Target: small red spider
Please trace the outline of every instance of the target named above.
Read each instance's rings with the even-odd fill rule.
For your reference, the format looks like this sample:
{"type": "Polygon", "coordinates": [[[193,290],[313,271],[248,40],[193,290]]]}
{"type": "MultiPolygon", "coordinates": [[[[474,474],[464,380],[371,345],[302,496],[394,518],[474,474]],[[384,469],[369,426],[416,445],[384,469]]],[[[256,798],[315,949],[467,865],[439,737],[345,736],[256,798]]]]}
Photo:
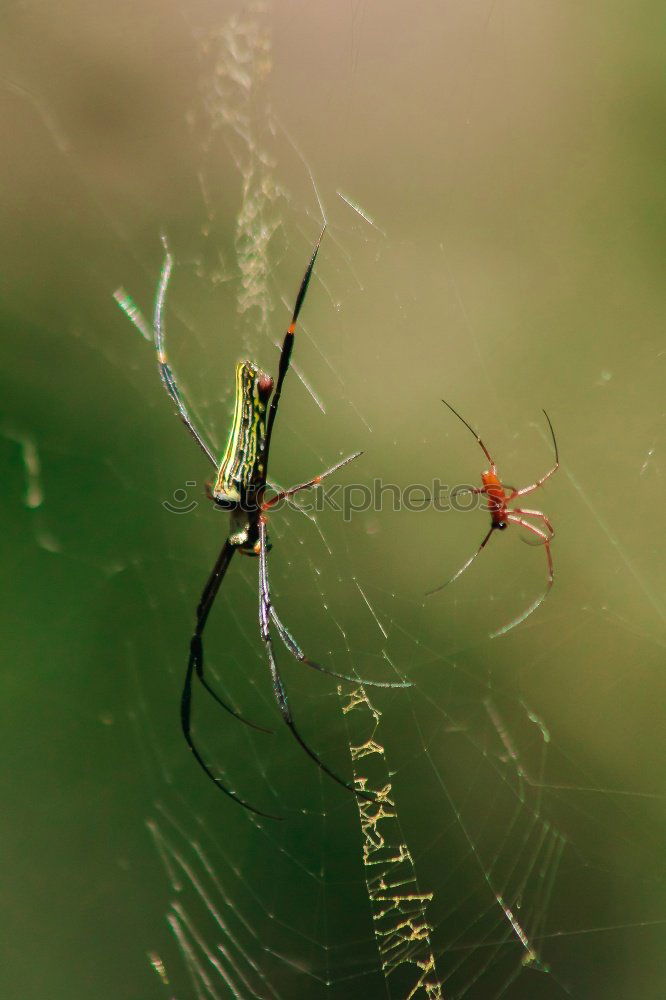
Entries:
{"type": "Polygon", "coordinates": [[[545,591],[520,615],[489,636],[494,637],[504,634],[527,619],[539,606],[547,596],[553,584],[554,576],[550,544],[554,534],[554,529],[548,517],[539,510],[508,506],[517,498],[532,494],[546,482],[559,468],[558,448],[552,424],[545,410],[543,411],[551,433],[555,455],[555,464],[539,481],[520,489],[504,486],[498,474],[496,464],[478,434],[464,418],[447,401],[441,400],[473,434],[490,464],[490,468],[481,474],[483,486],[463,491],[479,495],[484,494],[487,499],[487,508],[491,517],[491,526],[477,550],[449,580],[429,592],[426,597],[436,593],[460,577],[484,548],[495,530],[504,530],[511,524],[517,524],[536,536],[545,549],[547,562],[547,585],[545,591]],[[546,530],[526,521],[525,516],[542,521],[546,530]]]}

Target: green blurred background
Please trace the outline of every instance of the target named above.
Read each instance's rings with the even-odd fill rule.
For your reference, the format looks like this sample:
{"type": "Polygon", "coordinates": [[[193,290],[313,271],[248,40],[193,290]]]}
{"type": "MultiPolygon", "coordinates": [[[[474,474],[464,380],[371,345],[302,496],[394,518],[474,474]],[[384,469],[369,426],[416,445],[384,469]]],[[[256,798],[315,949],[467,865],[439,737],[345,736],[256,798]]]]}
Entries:
{"type": "MultiPolygon", "coordinates": [[[[3,465],[3,807],[0,813],[4,923],[0,992],[3,998],[398,997],[407,993],[378,970],[355,801],[322,777],[281,728],[256,630],[256,564],[234,565],[206,635],[210,665],[236,704],[277,733],[257,738],[197,699],[197,731],[207,752],[241,794],[288,817],[281,825],[257,824],[208,785],[183,746],[177,704],[195,606],[227,524],[204,500],[205,463],[170,411],[149,346],[112,301],[122,285],[150,317],[166,231],[177,260],[168,309],[170,355],[199,417],[219,445],[227,432],[234,361],[245,354],[275,372],[278,341],[321,220],[319,194],[329,220],[294,359],[325,411],[290,373],[276,430],[271,469],[280,483],[298,482],[359,447],[366,454],[341,477],[346,482],[476,482],[484,463],[470,435],[438,402],[444,395],[478,428],[510,483],[532,483],[552,460],[540,409],[547,408],[557,433],[563,467],[533,503],[553,519],[556,583],[547,601],[524,625],[491,642],[486,636],[529,604],[546,581],[543,554],[509,531],[450,589],[425,602],[422,595],[461,566],[487,530],[482,513],[367,512],[347,523],[329,510],[314,525],[293,511],[274,516],[271,575],[277,606],[306,651],[339,670],[411,678],[414,689],[373,693],[402,829],[428,908],[438,972],[447,998],[660,998],[666,994],[664,855],[664,445],[664,20],[657,3],[389,2],[239,4],[202,2],[17,3],[4,6],[0,98],[5,153],[0,168],[2,341],[0,443],[3,465]],[[259,970],[226,981],[218,969],[233,935],[259,970]],[[528,936],[544,971],[530,967],[507,907],[528,936]],[[198,506],[186,515],[162,507],[180,489],[198,506]],[[338,191],[375,221],[365,222],[338,191]]],[[[288,663],[280,657],[300,725],[328,762],[349,776],[349,734],[334,682],[288,663]]]]}

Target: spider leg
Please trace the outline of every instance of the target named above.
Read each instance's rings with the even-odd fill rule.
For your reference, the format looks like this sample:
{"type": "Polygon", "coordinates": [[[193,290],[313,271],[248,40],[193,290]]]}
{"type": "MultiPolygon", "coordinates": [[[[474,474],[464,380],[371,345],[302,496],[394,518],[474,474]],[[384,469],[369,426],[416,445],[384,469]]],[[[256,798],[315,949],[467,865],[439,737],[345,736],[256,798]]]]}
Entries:
{"type": "Polygon", "coordinates": [[[164,347],[164,332],[163,313],[167,290],[173,266],[173,258],[169,250],[166,238],[163,234],[162,241],[165,251],[165,257],[163,265],[155,304],[153,324],[155,345],[157,354],[158,368],[161,379],[168,394],[176,405],[181,418],[190,433],[216,470],[218,465],[214,452],[197,429],[187,409],[186,405],[177,385],[175,377],[169,365],[164,347]]]}
{"type": "Polygon", "coordinates": [[[308,745],[296,727],[289,704],[287,694],[275,659],[272,640],[270,633],[270,622],[272,615],[272,609],[267,569],[266,542],[266,525],[264,517],[259,518],[260,561],[259,574],[259,620],[260,634],[266,648],[273,685],[274,694],[284,721],[290,729],[295,739],[310,758],[316,763],[318,767],[337,783],[357,796],[370,801],[375,801],[374,795],[357,788],[340,777],[324,763],[314,750],[308,745]]]}
{"type": "Polygon", "coordinates": [[[192,681],[195,672],[200,682],[219,705],[236,718],[252,728],[265,732],[269,732],[246,719],[220,698],[210,686],[204,676],[203,648],[203,632],[211,609],[236,548],[227,540],[220,553],[203,591],[197,610],[197,624],[190,643],[190,652],[181,699],[180,711],[182,731],[187,744],[200,767],[219,789],[225,794],[253,813],[271,819],[283,818],[260,810],[243,799],[225,785],[210,769],[202,757],[194,741],[191,730],[192,681]]]}
{"type": "Polygon", "coordinates": [[[551,538],[555,535],[555,530],[550,520],[543,512],[536,510],[520,508],[511,508],[509,512],[542,520],[550,534],[551,538]]]}
{"type": "Polygon", "coordinates": [[[190,641],[190,656],[187,668],[193,668],[199,681],[214,701],[235,718],[254,730],[267,734],[272,734],[273,730],[258,725],[247,719],[225,702],[210,685],[204,674],[204,659],[202,634],[195,632],[190,641]]]}
{"type": "Polygon", "coordinates": [[[510,500],[533,493],[547,481],[559,468],[559,457],[558,448],[552,424],[545,410],[544,414],[548,423],[553,443],[555,456],[555,462],[551,469],[540,479],[536,482],[528,486],[518,490],[513,491],[510,500]]]}
{"type": "Polygon", "coordinates": [[[491,525],[491,527],[475,552],[452,577],[442,584],[426,593],[426,597],[432,596],[442,590],[461,576],[469,567],[486,545],[490,538],[495,527],[491,525]]]}
{"type": "Polygon", "coordinates": [[[513,512],[508,512],[505,519],[512,523],[517,524],[536,535],[544,546],[546,552],[548,576],[546,589],[528,608],[517,617],[498,630],[490,634],[490,638],[497,637],[506,633],[526,620],[541,604],[549,593],[554,581],[554,574],[552,558],[550,547],[550,538],[543,530],[531,524],[513,512]]]}
{"type": "Polygon", "coordinates": [[[490,464],[493,470],[496,468],[495,464],[492,458],[477,432],[471,426],[446,400],[442,399],[442,401],[453,413],[470,431],[477,441],[490,464]]]}
{"type": "Polygon", "coordinates": [[[203,634],[209,614],[235,551],[235,547],[227,540],[224,545],[204,588],[196,613],[197,621],[196,627],[190,642],[190,656],[188,666],[188,672],[191,686],[192,669],[196,672],[197,677],[202,685],[220,706],[237,719],[251,728],[271,735],[272,731],[256,724],[245,718],[222,699],[210,685],[205,676],[204,667],[203,634]]]}
{"type": "Polygon", "coordinates": [[[357,451],[312,479],[286,490],[279,491],[267,501],[263,502],[261,506],[262,511],[266,511],[284,499],[288,499],[298,492],[318,485],[324,480],[363,454],[363,451],[357,451]]]}
{"type": "MultiPolygon", "coordinates": [[[[296,660],[316,670],[338,679],[353,683],[386,688],[404,688],[412,686],[410,682],[390,682],[376,681],[339,673],[323,666],[306,656],[290,632],[280,619],[272,603],[270,603],[270,615],[286,648],[296,660]]],[[[302,490],[318,485],[323,480],[354,460],[361,455],[360,451],[351,455],[311,480],[286,490],[281,491],[262,504],[262,511],[266,511],[282,500],[290,497],[302,490]]]]}
{"type": "Polygon", "coordinates": [[[513,491],[507,498],[507,502],[510,502],[519,497],[527,496],[537,491],[552,475],[560,467],[556,465],[540,480],[526,487],[513,491]]]}
{"type": "Polygon", "coordinates": [[[242,798],[224,784],[221,779],[212,772],[202,757],[193,740],[190,726],[191,704],[191,683],[193,666],[191,658],[188,667],[185,683],[181,699],[181,724],[185,739],[195,759],[203,771],[219,790],[249,811],[261,817],[278,820],[282,820],[282,817],[258,809],[242,798]]]}
{"type": "Polygon", "coordinates": [[[316,670],[335,678],[357,684],[385,688],[406,688],[411,687],[412,683],[407,681],[393,682],[371,680],[357,676],[352,676],[337,672],[323,666],[305,655],[294,638],[278,616],[271,602],[270,609],[270,616],[274,623],[281,639],[286,648],[297,661],[316,670]]]}
{"type": "Polygon", "coordinates": [[[478,487],[474,488],[470,487],[463,487],[465,488],[455,489],[451,495],[459,496],[460,495],[473,494],[478,495],[486,492],[486,487],[478,487]]]}
{"type": "Polygon", "coordinates": [[[319,248],[326,226],[322,229],[301,282],[297,295],[291,322],[285,334],[280,356],[277,381],[270,405],[263,451],[263,465],[267,469],[273,427],[277,412],[284,380],[289,367],[294,341],[297,321],[305,298],[319,248]]]}

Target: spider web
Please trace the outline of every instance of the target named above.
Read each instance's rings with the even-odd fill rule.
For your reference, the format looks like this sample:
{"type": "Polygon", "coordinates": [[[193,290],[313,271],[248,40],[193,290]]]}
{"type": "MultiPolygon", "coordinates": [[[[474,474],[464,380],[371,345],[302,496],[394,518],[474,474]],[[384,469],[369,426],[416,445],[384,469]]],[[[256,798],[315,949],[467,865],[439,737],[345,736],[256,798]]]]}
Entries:
{"type": "Polygon", "coordinates": [[[658,191],[648,139],[633,114],[656,62],[645,16],[495,3],[418,7],[364,3],[326,10],[294,4],[167,4],[93,13],[74,3],[58,20],[33,3],[10,7],[2,104],[18,150],[5,177],[3,287],[8,346],[1,442],[6,459],[7,693],[7,903],[14,927],[2,995],[212,998],[589,998],[662,997],[664,990],[663,566],[653,543],[663,483],[660,292],[651,226],[640,225],[658,191]],[[356,801],[315,768],[280,722],[257,630],[257,563],[237,558],[205,632],[207,665],[219,688],[245,716],[275,731],[259,735],[225,717],[195,690],[194,729],[210,763],[243,797],[285,817],[278,823],[247,814],[215,792],[185,750],[178,724],[178,701],[196,603],[228,524],[205,500],[206,464],[173,417],[157,376],[149,320],[162,262],[161,232],[167,234],[176,264],[167,302],[167,349],[189,404],[217,448],[227,435],[235,360],[246,355],[273,373],[296,288],[324,217],[328,222],[277,421],[270,468],[282,487],[303,480],[359,448],[365,454],[338,477],[348,484],[477,484],[483,455],[438,400],[445,395],[477,426],[504,476],[520,487],[551,464],[550,440],[538,416],[545,405],[557,431],[563,467],[534,501],[555,523],[555,586],[547,602],[520,627],[493,641],[488,635],[529,605],[546,581],[543,553],[506,531],[450,590],[423,598],[467,559],[487,529],[483,513],[393,510],[391,499],[346,521],[335,511],[280,510],[272,516],[269,570],[276,608],[305,651],[334,670],[378,681],[409,679],[407,690],[340,683],[278,655],[298,725],[329,766],[379,793],[377,802],[356,801]],[[116,297],[138,309],[133,328],[111,299],[116,297]]]}

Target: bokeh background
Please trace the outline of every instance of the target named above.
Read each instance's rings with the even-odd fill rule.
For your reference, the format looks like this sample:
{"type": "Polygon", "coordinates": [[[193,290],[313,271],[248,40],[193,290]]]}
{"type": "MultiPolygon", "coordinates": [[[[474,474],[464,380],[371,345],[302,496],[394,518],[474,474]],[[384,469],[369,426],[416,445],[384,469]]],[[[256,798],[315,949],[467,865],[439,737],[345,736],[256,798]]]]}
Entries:
{"type": "MultiPolygon", "coordinates": [[[[272,523],[271,575],[277,606],[306,651],[338,670],[414,681],[409,691],[373,691],[402,835],[429,903],[430,941],[447,998],[659,998],[666,992],[664,857],[664,417],[664,317],[663,16],[658,4],[475,2],[230,3],[225,2],[5,4],[0,95],[4,154],[0,168],[1,407],[3,600],[2,996],[6,998],[402,997],[405,981],[380,972],[354,799],[321,777],[280,724],[256,630],[256,564],[234,565],[206,635],[210,667],[236,705],[277,732],[255,737],[198,698],[196,729],[210,759],[247,799],[285,814],[282,824],[257,823],[212,789],[187,753],[179,731],[178,701],[195,604],[227,527],[202,494],[209,469],[175,418],[157,377],[152,350],[112,298],[122,286],[150,318],[166,233],[177,260],[167,311],[170,355],[200,420],[219,445],[230,416],[233,363],[246,353],[271,371],[297,285],[325,213],[329,222],[276,429],[271,470],[280,483],[298,482],[358,448],[365,455],[341,476],[346,483],[476,483],[484,458],[468,433],[439,403],[444,395],[479,429],[508,481],[522,486],[547,470],[552,453],[541,410],[548,409],[557,433],[563,466],[534,501],[556,524],[554,591],[528,622],[495,640],[487,636],[533,601],[546,581],[543,553],[507,531],[450,590],[426,601],[423,594],[462,565],[487,530],[482,512],[367,511],[346,522],[330,509],[312,523],[295,511],[278,513],[272,523]]],[[[349,722],[331,679],[308,675],[280,654],[298,721],[329,763],[350,777],[349,722]]]]}

